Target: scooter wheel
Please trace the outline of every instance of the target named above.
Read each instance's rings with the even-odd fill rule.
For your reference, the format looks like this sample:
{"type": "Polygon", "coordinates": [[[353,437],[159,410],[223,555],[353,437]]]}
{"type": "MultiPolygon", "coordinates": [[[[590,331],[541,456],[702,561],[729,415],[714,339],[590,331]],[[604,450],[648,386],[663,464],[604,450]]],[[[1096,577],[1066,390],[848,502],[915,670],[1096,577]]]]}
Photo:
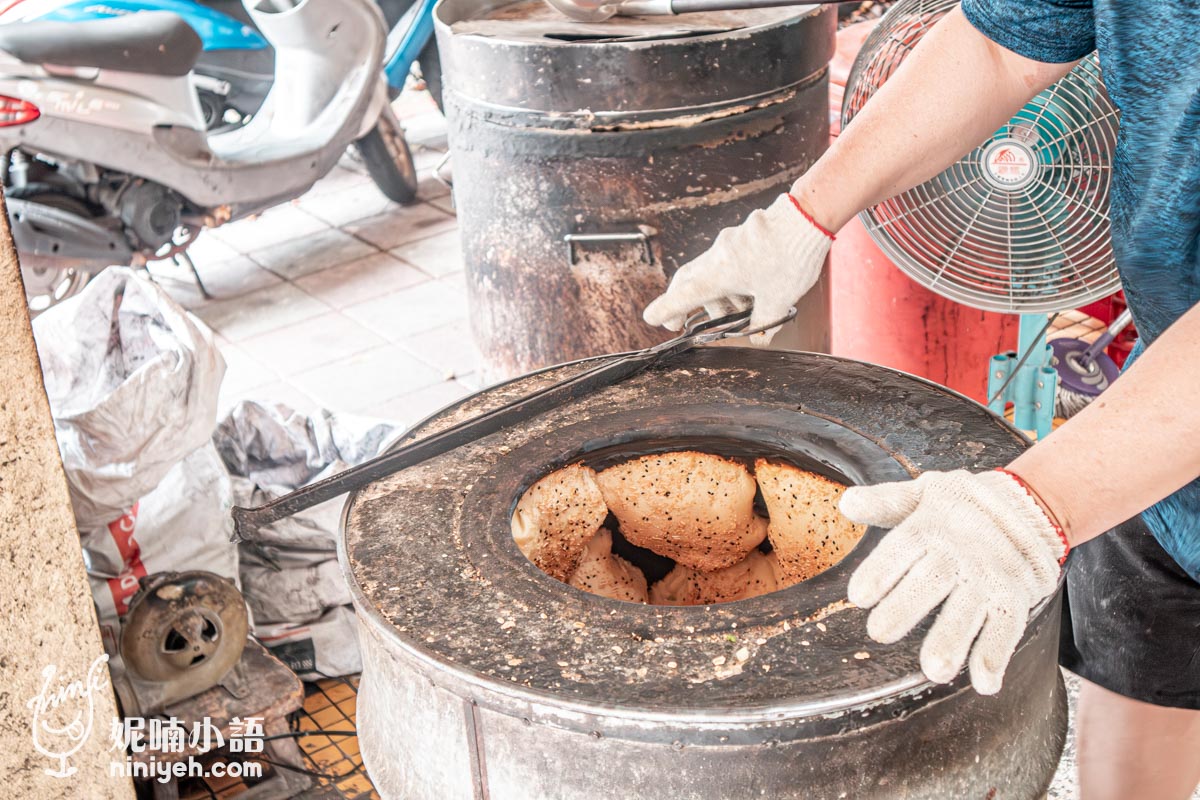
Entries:
{"type": "Polygon", "coordinates": [[[414,163],[402,129],[391,108],[386,106],[375,127],[356,143],[368,172],[373,181],[386,197],[395,202],[405,205],[414,203],[417,198],[418,180],[414,163]]]}

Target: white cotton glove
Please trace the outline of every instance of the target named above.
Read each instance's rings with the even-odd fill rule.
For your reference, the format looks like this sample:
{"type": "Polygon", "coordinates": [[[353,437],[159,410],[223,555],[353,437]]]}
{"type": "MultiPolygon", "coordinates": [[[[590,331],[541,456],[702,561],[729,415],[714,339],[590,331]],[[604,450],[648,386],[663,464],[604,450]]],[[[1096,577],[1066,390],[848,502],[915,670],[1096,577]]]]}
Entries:
{"type": "Polygon", "coordinates": [[[951,472],[927,472],[912,481],[846,489],[840,504],[841,512],[856,523],[892,528],[852,575],[847,597],[859,607],[874,608],[867,621],[868,634],[876,641],[889,644],[903,637],[938,605],[946,601],[921,646],[921,669],[930,680],[946,684],[957,676],[969,656],[971,683],[980,694],[993,694],[1000,690],[1004,671],[1021,638],[1031,609],[1054,591],[1067,548],[1065,538],[1021,482],[1009,473],[998,471],[976,474],[960,470],[951,472]]]}
{"type": "MultiPolygon", "coordinates": [[[[711,248],[678,270],[665,293],[648,305],[643,316],[648,324],[678,331],[683,327],[688,315],[702,306],[711,319],[754,306],[749,326],[755,329],[784,318],[792,307],[818,280],[833,237],[815,224],[789,194],[783,194],[766,209],[753,211],[743,224],[722,230],[711,248]]],[[[778,330],[779,326],[751,337],[752,344],[766,345],[778,330]]]]}

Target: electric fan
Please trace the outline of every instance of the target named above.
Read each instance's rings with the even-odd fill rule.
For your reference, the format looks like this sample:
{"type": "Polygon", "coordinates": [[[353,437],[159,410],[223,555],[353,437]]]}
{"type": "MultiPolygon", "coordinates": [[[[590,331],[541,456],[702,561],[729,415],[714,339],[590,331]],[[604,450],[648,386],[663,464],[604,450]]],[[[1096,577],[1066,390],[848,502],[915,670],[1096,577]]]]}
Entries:
{"type": "MultiPolygon", "coordinates": [[[[1021,314],[1018,352],[994,357],[989,372],[989,406],[1001,414],[1008,400],[1014,402],[1017,428],[1036,429],[1040,438],[1050,432],[1057,378],[1045,340],[1047,313],[1073,309],[1116,292],[1120,287],[1111,247],[1108,206],[1112,153],[1116,146],[1118,115],[1104,88],[1096,55],[1092,53],[1061,80],[1038,95],[976,149],[931,180],[863,211],[860,216],[872,238],[900,269],[923,286],[947,298],[978,309],[1021,314]]],[[[896,69],[927,30],[958,4],[956,0],[901,0],[888,11],[865,41],[849,75],[842,113],[843,128],[896,69]]]]}

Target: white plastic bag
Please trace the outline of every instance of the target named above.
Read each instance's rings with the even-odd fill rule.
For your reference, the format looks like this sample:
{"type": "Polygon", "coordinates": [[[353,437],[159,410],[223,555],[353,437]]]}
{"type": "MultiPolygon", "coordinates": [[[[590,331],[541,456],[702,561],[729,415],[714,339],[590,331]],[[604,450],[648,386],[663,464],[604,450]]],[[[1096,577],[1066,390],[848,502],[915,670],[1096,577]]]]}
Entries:
{"type": "Polygon", "coordinates": [[[302,560],[285,551],[276,566],[264,563],[251,552],[241,554],[240,572],[243,590],[253,614],[254,625],[316,620],[331,608],[352,603],[350,595],[336,558],[327,557],[314,563],[293,563],[302,560]]]}
{"type": "MultiPolygon", "coordinates": [[[[335,499],[253,532],[240,546],[242,587],[254,621],[254,633],[274,654],[307,680],[361,671],[350,595],[337,561],[337,537],[344,498],[335,499]]],[[[235,501],[242,506],[257,506],[379,454],[402,429],[392,424],[322,411],[310,418],[284,405],[242,401],[219,425],[213,440],[232,476],[235,501]]]]}
{"type": "Polygon", "coordinates": [[[85,561],[102,627],[115,624],[136,591],[138,579],[145,575],[166,571],[204,570],[239,581],[238,548],[230,542],[232,494],[229,477],[213,445],[209,442],[194,451],[172,468],[157,486],[134,503],[128,511],[108,525],[88,530],[80,529],[85,561]]]}
{"type": "Polygon", "coordinates": [[[36,317],[33,327],[77,522],[82,531],[107,526],[160,483],[170,469],[209,440],[216,422],[217,398],[225,366],[209,332],[151,281],[128,268],[109,268],[92,280],[79,295],[36,317]]]}
{"type": "Polygon", "coordinates": [[[115,655],[119,616],[125,612],[141,577],[155,572],[201,569],[238,581],[237,547],[230,542],[232,493],[229,478],[211,440],[224,364],[209,331],[152,282],[130,269],[111,268],[102,272],[77,296],[41,314],[33,324],[58,439],[106,648],[115,674],[121,670],[115,655]]]}

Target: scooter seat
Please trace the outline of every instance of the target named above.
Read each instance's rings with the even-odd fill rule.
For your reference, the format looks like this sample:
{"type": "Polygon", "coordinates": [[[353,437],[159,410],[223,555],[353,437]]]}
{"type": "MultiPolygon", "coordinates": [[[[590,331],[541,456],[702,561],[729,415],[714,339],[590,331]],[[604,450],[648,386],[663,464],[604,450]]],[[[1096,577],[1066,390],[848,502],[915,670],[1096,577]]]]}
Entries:
{"type": "Polygon", "coordinates": [[[182,17],[170,12],[148,11],[111,18],[73,22],[28,22],[0,25],[0,49],[26,63],[76,67],[85,67],[164,76],[185,76],[197,62],[203,47],[200,37],[182,17]]]}

